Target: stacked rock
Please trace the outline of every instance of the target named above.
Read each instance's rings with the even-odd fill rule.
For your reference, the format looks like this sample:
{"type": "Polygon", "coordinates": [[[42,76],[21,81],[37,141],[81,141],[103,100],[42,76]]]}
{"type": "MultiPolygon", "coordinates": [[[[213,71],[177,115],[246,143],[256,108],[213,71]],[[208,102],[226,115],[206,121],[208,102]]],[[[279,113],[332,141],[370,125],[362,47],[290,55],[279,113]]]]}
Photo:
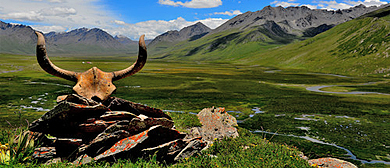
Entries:
{"type": "Polygon", "coordinates": [[[29,131],[42,135],[41,141],[42,143],[41,147],[35,150],[33,157],[41,160],[51,162],[55,160],[67,160],[79,165],[99,160],[114,160],[120,158],[137,158],[157,154],[158,159],[163,159],[167,162],[177,161],[183,158],[193,154],[203,149],[207,144],[201,140],[201,137],[194,137],[191,139],[183,139],[186,135],[174,129],[174,123],[171,117],[164,113],[162,110],[153,108],[118,98],[112,97],[102,103],[73,94],[71,95],[61,96],[57,99],[58,105],[38,119],[30,124],[29,131]]]}

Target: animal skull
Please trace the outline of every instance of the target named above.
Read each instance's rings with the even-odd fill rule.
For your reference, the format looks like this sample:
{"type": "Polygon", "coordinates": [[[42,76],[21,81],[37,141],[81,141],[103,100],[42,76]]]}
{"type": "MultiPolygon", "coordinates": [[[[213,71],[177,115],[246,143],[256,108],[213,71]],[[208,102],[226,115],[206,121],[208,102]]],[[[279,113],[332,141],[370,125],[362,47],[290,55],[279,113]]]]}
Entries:
{"type": "Polygon", "coordinates": [[[77,82],[73,89],[76,93],[89,99],[92,99],[96,101],[103,101],[107,99],[116,89],[112,82],[132,75],[136,73],[141,70],[146,62],[147,56],[147,52],[143,34],[139,40],[139,48],[138,59],[134,64],[127,68],[119,71],[111,72],[104,72],[96,67],[94,67],[86,71],[81,73],[65,70],[58,67],[51,62],[46,53],[45,40],[43,35],[39,32],[35,32],[38,38],[37,43],[36,54],[39,65],[48,73],[53,75],[59,77],[72,81],[77,82]]]}

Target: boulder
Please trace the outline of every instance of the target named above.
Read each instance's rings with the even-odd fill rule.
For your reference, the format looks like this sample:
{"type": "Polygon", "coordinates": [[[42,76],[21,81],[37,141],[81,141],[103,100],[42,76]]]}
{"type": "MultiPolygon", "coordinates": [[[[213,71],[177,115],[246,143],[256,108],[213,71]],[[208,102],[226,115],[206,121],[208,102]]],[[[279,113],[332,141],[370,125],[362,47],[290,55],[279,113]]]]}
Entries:
{"type": "Polygon", "coordinates": [[[230,137],[234,138],[239,136],[237,130],[234,126],[237,126],[237,122],[236,119],[225,111],[225,108],[217,108],[213,107],[211,108],[206,108],[201,111],[197,115],[199,119],[202,124],[202,127],[194,127],[188,130],[189,134],[188,134],[187,138],[192,138],[201,136],[203,140],[210,142],[211,142],[216,139],[221,139],[225,137],[230,137]]]}

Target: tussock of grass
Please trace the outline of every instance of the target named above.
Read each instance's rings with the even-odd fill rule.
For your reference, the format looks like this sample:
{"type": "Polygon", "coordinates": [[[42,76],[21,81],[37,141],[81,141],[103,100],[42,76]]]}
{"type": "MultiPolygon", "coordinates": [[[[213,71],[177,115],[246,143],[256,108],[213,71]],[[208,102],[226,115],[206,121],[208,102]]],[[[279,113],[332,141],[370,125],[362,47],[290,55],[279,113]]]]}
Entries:
{"type": "Polygon", "coordinates": [[[186,128],[187,129],[194,127],[201,127],[202,125],[199,120],[197,116],[193,114],[190,114],[186,112],[181,113],[177,113],[173,112],[174,113],[168,113],[168,115],[170,115],[175,122],[175,128],[182,132],[186,132],[186,128]]]}

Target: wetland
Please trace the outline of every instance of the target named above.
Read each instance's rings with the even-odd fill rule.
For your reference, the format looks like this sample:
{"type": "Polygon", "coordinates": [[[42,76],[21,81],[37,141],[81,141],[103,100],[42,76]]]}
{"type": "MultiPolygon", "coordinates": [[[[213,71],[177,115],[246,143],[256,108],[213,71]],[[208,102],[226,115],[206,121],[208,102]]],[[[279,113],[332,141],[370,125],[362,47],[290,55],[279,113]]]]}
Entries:
{"type": "MultiPolygon", "coordinates": [[[[166,112],[174,113],[178,112],[191,115],[196,113],[207,107],[225,107],[227,111],[238,119],[240,127],[250,130],[258,135],[271,141],[294,146],[310,158],[327,157],[334,157],[344,159],[356,163],[363,161],[368,162],[373,160],[388,164],[390,160],[390,80],[380,76],[347,76],[311,72],[299,69],[281,69],[273,67],[250,66],[233,64],[196,62],[192,63],[155,60],[148,60],[142,71],[130,77],[115,82],[117,90],[113,96],[122,98],[131,101],[162,109],[166,112]],[[362,92],[354,94],[338,94],[343,92],[362,92]],[[321,93],[306,88],[317,88],[321,93]],[[368,94],[364,92],[375,92],[384,94],[368,94]],[[321,88],[319,86],[330,86],[321,88]]],[[[31,122],[56,105],[56,96],[72,93],[74,83],[52,76],[41,70],[34,56],[3,55],[0,70],[0,105],[1,127],[6,130],[10,125],[25,125],[27,120],[31,122]]],[[[95,66],[104,71],[113,71],[125,68],[135,60],[124,57],[79,57],[75,58],[61,57],[51,57],[53,63],[62,68],[81,72],[95,66]],[[94,64],[82,64],[89,61],[94,64]]]]}

